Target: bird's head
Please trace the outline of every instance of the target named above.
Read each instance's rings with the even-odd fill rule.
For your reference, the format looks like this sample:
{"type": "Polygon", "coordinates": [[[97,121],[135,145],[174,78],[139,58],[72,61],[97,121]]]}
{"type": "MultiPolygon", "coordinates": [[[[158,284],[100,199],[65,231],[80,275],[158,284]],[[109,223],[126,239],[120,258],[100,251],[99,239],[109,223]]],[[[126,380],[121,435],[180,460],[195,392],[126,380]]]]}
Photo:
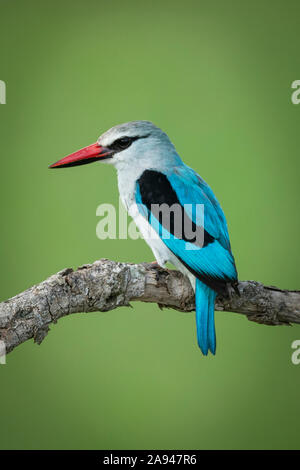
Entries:
{"type": "Polygon", "coordinates": [[[167,165],[179,158],[173,145],[167,135],[159,128],[149,121],[134,121],[115,126],[110,129],[100,136],[97,142],[65,157],[50,166],[49,168],[61,168],[81,165],[97,161],[109,163],[115,166],[117,169],[135,166],[135,165],[149,167],[149,163],[162,166],[164,160],[167,165]]]}

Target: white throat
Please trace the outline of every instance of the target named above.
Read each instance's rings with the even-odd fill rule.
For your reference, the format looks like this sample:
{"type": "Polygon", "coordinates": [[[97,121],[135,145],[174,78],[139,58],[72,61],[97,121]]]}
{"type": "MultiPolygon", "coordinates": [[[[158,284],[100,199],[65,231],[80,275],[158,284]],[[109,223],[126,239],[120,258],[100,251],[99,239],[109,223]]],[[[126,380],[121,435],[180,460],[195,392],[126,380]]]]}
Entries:
{"type": "Polygon", "coordinates": [[[138,166],[130,168],[125,166],[121,166],[117,168],[118,187],[121,200],[128,212],[130,212],[130,208],[135,202],[135,195],[136,183],[137,181],[145,170],[145,168],[138,166]]]}

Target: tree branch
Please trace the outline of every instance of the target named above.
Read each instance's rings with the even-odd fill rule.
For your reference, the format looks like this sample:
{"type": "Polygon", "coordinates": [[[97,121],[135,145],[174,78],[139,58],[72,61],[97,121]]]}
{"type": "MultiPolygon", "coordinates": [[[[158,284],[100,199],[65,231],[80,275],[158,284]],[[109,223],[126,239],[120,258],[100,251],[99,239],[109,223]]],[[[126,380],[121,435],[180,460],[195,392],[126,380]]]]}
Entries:
{"type": "MultiPolygon", "coordinates": [[[[0,304],[0,340],[4,341],[7,353],[30,338],[40,344],[49,331],[49,325],[56,322],[62,317],[74,313],[85,312],[108,311],[121,306],[130,306],[129,301],[137,301],[157,303],[161,307],[169,307],[184,312],[194,311],[194,296],[192,288],[189,282],[179,271],[165,270],[150,264],[137,264],[119,263],[103,259],[92,264],[83,266],[74,271],[70,268],[57,273],[41,283],[0,304]]],[[[300,323],[300,291],[288,291],[269,286],[265,286],[255,281],[243,281],[238,284],[240,296],[233,292],[226,298],[217,297],[216,310],[245,314],[249,320],[268,325],[286,325],[292,323],[300,323]]]]}

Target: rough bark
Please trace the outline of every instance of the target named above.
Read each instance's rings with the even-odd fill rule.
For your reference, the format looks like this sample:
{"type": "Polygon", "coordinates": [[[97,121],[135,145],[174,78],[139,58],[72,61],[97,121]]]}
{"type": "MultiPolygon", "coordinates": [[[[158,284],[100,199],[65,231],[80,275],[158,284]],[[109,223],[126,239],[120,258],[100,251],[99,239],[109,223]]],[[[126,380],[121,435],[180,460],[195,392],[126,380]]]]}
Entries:
{"type": "MultiPolygon", "coordinates": [[[[179,271],[165,270],[150,264],[136,264],[120,263],[103,259],[91,264],[80,267],[75,271],[69,268],[59,272],[41,283],[0,304],[0,340],[4,341],[7,353],[30,338],[40,344],[49,331],[49,325],[58,321],[61,317],[78,312],[98,312],[108,311],[121,306],[129,306],[131,301],[137,301],[157,303],[161,307],[168,307],[184,312],[190,312],[194,310],[194,296],[192,288],[189,282],[179,271]]],[[[249,320],[268,325],[287,325],[293,323],[300,323],[300,291],[289,291],[270,286],[265,286],[258,282],[252,281],[241,281],[238,285],[239,295],[233,291],[228,298],[217,298],[215,309],[230,312],[234,312],[246,315],[249,320]]]]}

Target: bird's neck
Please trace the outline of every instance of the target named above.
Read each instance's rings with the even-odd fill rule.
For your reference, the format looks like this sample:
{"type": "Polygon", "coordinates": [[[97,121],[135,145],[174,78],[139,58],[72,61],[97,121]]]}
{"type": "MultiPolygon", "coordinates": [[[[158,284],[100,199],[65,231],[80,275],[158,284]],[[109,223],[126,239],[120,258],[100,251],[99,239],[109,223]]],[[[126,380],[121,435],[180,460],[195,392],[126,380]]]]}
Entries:
{"type": "Polygon", "coordinates": [[[135,193],[136,183],[139,178],[145,169],[141,167],[132,167],[128,168],[122,167],[117,169],[118,185],[120,197],[124,205],[128,211],[131,205],[135,203],[135,193]]]}
{"type": "Polygon", "coordinates": [[[138,159],[131,160],[129,159],[119,160],[115,166],[117,171],[119,192],[123,203],[128,210],[131,205],[135,203],[135,195],[136,183],[137,181],[145,170],[150,169],[167,173],[172,168],[174,168],[178,165],[182,165],[182,162],[176,152],[166,155],[159,151],[155,152],[145,152],[140,155],[138,159]]]}

